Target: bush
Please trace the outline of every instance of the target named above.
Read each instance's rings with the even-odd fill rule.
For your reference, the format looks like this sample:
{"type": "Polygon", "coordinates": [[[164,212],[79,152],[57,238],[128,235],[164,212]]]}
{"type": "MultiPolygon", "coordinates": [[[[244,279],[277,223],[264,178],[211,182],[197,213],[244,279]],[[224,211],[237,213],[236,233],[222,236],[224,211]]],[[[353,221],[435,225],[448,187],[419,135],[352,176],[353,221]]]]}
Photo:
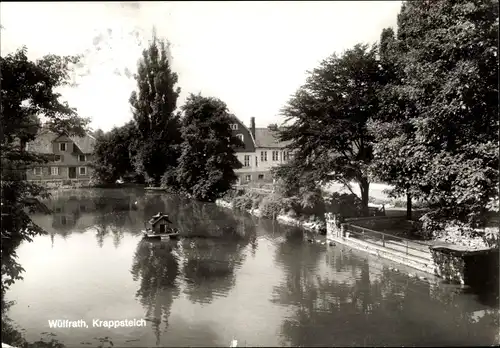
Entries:
{"type": "Polygon", "coordinates": [[[362,203],[360,198],[353,194],[333,192],[327,195],[325,199],[326,205],[326,211],[339,215],[345,218],[359,217],[363,216],[363,210],[362,203]]]}
{"type": "Polygon", "coordinates": [[[235,190],[233,189],[225,195],[225,199],[232,203],[233,207],[238,210],[245,211],[252,209],[257,209],[260,205],[261,202],[265,196],[265,194],[249,190],[247,191],[240,189],[235,190]]]}
{"type": "Polygon", "coordinates": [[[165,172],[161,178],[160,182],[160,186],[163,188],[172,188],[177,189],[179,186],[176,177],[175,171],[173,170],[169,170],[165,172]]]}
{"type": "Polygon", "coordinates": [[[253,200],[251,196],[246,194],[243,194],[245,195],[235,197],[232,201],[232,204],[233,208],[238,210],[245,211],[252,209],[253,204],[253,200]]]}
{"type": "Polygon", "coordinates": [[[283,212],[284,212],[284,208],[283,197],[274,193],[263,198],[259,206],[259,209],[263,217],[274,218],[283,212]]]}

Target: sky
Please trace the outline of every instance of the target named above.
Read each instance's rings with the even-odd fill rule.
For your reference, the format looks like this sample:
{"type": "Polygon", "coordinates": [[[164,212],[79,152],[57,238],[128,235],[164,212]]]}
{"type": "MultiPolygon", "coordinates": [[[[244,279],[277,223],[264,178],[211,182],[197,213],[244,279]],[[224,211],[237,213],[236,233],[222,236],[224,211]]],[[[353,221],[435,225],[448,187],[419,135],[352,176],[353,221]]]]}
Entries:
{"type": "Polygon", "coordinates": [[[251,117],[255,117],[257,127],[265,127],[270,124],[284,122],[280,110],[305,80],[307,70],[312,70],[324,59],[334,53],[341,53],[358,43],[376,43],[383,28],[396,26],[396,21],[401,5],[401,1],[364,1],[224,2],[211,1],[205,2],[0,2],[0,22],[2,26],[0,47],[2,56],[14,51],[23,45],[27,45],[29,58],[36,59],[46,54],[70,55],[83,54],[83,59],[74,74],[75,87],[61,89],[62,98],[76,108],[80,116],[92,118],[91,128],[107,131],[132,119],[129,98],[136,85],[133,75],[137,70],[137,63],[143,49],[151,38],[154,26],[158,36],[171,42],[172,68],[179,76],[179,86],[182,91],[177,104],[181,106],[190,93],[219,98],[227,104],[229,110],[248,126],[251,117]]]}

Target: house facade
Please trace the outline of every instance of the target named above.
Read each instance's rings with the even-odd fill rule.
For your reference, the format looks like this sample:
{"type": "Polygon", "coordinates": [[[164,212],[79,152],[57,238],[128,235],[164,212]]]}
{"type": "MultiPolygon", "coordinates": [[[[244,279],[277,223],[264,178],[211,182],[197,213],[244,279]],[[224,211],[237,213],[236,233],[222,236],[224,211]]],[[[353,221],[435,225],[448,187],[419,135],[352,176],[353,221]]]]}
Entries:
{"type": "Polygon", "coordinates": [[[57,134],[43,128],[39,133],[34,141],[30,142],[26,145],[26,150],[32,152],[48,156],[49,162],[35,165],[27,170],[26,176],[27,180],[48,184],[61,185],[72,184],[85,185],[89,184],[92,172],[90,165],[93,159],[93,153],[96,139],[88,134],[83,137],[68,136],[64,134],[57,134]]]}
{"type": "Polygon", "coordinates": [[[233,116],[234,123],[230,125],[234,136],[243,141],[244,146],[236,151],[237,157],[244,167],[234,170],[238,177],[238,184],[244,184],[254,182],[268,183],[274,181],[270,170],[274,167],[287,162],[290,158],[290,152],[285,148],[288,143],[278,141],[277,133],[267,128],[255,128],[255,119],[253,116],[250,121],[250,127],[246,127],[240,120],[233,116]]]}

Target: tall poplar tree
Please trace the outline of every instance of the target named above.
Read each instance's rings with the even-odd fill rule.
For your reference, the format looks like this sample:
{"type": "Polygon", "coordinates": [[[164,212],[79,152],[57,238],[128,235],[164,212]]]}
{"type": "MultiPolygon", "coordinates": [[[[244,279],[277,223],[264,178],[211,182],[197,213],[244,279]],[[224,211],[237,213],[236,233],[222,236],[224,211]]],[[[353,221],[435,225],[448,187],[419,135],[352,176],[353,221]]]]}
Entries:
{"type": "Polygon", "coordinates": [[[168,43],[158,38],[154,32],[152,41],[147,49],[143,50],[143,55],[138,65],[138,71],[136,76],[137,90],[132,93],[130,100],[138,133],[134,163],[137,172],[145,177],[149,184],[159,185],[162,176],[167,172],[175,170],[180,154],[181,135],[180,130],[180,116],[175,112],[180,91],[180,87],[175,87],[178,81],[178,75],[172,71],[171,62],[171,57],[168,43]]]}

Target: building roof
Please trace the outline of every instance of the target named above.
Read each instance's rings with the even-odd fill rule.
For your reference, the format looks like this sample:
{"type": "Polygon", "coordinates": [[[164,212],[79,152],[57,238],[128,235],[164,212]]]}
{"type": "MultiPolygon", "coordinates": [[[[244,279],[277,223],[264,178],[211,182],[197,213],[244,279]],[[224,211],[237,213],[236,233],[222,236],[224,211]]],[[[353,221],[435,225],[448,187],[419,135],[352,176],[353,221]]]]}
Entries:
{"type": "Polygon", "coordinates": [[[255,128],[255,139],[256,147],[265,148],[283,148],[287,146],[291,141],[279,142],[276,131],[273,131],[268,128],[255,128]]]}
{"type": "Polygon", "coordinates": [[[169,223],[173,223],[172,222],[167,214],[159,213],[155,215],[149,220],[149,224],[153,225],[157,223],[157,222],[161,220],[165,220],[169,223]]]}
{"type": "Polygon", "coordinates": [[[93,153],[96,141],[96,139],[92,136],[87,134],[87,135],[83,137],[79,137],[71,136],[70,139],[77,145],[81,152],[85,154],[89,154],[93,153]]]}
{"type": "MultiPolygon", "coordinates": [[[[46,129],[41,129],[35,139],[27,144],[27,151],[37,152],[43,154],[49,154],[53,153],[53,148],[52,144],[60,135],[46,129]]],[[[86,154],[90,154],[93,152],[96,141],[95,138],[87,134],[86,136],[82,137],[70,136],[69,138],[75,143],[82,153],[86,154]]]]}

